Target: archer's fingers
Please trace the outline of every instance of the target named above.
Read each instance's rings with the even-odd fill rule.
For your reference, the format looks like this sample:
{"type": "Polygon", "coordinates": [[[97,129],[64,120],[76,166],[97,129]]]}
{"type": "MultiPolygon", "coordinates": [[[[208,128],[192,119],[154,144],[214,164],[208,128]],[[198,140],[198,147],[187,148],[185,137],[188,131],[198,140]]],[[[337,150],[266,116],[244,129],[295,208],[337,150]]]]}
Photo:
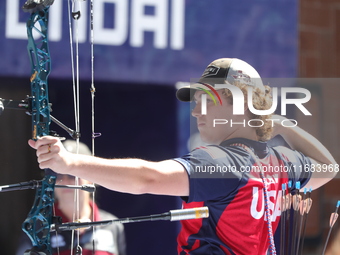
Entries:
{"type": "Polygon", "coordinates": [[[61,140],[56,137],[48,136],[44,136],[39,138],[37,139],[39,140],[33,141],[34,140],[29,140],[29,144],[32,148],[37,149],[43,146],[49,145],[47,144],[53,145],[59,142],[61,140]]]}

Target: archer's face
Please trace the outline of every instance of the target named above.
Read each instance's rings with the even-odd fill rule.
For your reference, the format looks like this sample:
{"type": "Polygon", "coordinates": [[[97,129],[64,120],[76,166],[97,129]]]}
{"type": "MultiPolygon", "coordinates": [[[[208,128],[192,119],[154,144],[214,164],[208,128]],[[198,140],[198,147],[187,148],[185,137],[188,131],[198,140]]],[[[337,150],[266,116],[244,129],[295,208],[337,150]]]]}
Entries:
{"type": "Polygon", "coordinates": [[[220,96],[222,104],[217,101],[216,105],[209,95],[206,95],[207,109],[207,114],[205,115],[202,114],[202,95],[207,93],[197,90],[194,95],[195,107],[192,112],[192,116],[197,119],[197,126],[200,133],[201,139],[205,142],[211,144],[219,144],[223,141],[229,138],[238,128],[235,124],[232,128],[229,123],[227,124],[216,124],[216,120],[228,120],[228,122],[232,119],[236,121],[235,117],[232,113],[232,106],[227,99],[225,95],[222,94],[223,90],[219,90],[217,91],[220,96]],[[215,119],[215,124],[213,123],[215,119]]]}

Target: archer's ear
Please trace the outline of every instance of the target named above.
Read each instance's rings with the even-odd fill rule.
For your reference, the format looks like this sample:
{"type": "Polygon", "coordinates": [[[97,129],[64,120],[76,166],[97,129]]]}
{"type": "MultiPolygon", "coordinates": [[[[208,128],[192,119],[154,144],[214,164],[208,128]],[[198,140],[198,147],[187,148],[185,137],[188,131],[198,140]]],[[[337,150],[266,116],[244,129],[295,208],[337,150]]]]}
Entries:
{"type": "Polygon", "coordinates": [[[244,104],[244,111],[247,112],[249,110],[248,105],[248,103],[246,101],[244,104]]]}
{"type": "Polygon", "coordinates": [[[248,104],[246,101],[244,104],[244,112],[246,116],[250,117],[251,116],[251,112],[249,110],[248,104]]]}

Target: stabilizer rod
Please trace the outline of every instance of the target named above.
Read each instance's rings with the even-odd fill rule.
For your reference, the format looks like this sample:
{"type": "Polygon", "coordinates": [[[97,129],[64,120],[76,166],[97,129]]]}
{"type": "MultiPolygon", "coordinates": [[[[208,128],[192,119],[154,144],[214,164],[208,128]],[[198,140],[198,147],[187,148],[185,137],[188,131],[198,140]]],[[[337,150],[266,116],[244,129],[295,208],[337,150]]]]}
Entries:
{"type": "Polygon", "coordinates": [[[51,226],[51,231],[56,231],[58,232],[63,231],[74,230],[82,228],[88,228],[94,226],[98,226],[109,225],[113,223],[124,223],[141,222],[148,221],[167,220],[174,221],[196,219],[201,218],[205,218],[209,217],[209,211],[208,207],[198,207],[200,208],[181,209],[175,210],[171,210],[168,212],[160,214],[156,214],[152,215],[117,219],[104,221],[90,222],[76,222],[64,223],[59,225],[55,224],[51,226]]]}

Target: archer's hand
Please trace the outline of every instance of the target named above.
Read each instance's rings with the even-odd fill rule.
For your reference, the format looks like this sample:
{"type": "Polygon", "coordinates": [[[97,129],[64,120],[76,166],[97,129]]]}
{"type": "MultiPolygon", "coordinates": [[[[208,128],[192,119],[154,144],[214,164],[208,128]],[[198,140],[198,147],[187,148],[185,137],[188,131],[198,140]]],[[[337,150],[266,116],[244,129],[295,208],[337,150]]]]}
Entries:
{"type": "Polygon", "coordinates": [[[288,121],[287,118],[284,117],[280,115],[272,115],[271,119],[273,124],[273,132],[272,137],[275,137],[277,135],[282,135],[282,131],[283,131],[282,129],[284,128],[282,124],[283,122],[284,121],[288,121]]]}
{"type": "Polygon", "coordinates": [[[40,138],[36,141],[32,140],[29,140],[28,143],[33,149],[36,149],[37,160],[41,169],[49,168],[56,172],[64,174],[70,174],[68,168],[72,160],[72,154],[66,150],[61,142],[58,138],[50,136],[45,136],[40,138]]]}

